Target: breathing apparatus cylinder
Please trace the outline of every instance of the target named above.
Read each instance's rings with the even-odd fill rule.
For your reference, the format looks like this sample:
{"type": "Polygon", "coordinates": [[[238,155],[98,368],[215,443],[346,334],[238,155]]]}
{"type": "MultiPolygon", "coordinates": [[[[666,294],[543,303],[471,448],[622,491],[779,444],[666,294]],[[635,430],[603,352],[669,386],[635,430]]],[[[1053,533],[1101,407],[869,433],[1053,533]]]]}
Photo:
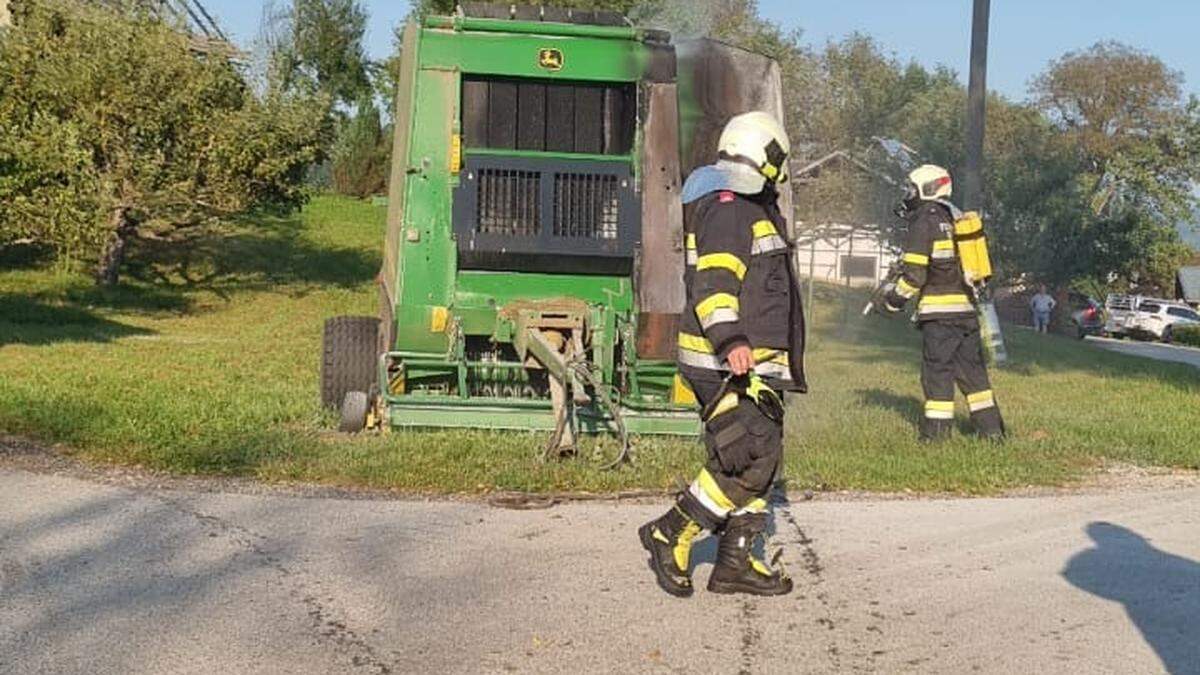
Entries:
{"type": "Polygon", "coordinates": [[[973,286],[980,286],[988,281],[992,275],[992,268],[981,217],[975,210],[962,213],[954,222],[954,236],[964,277],[967,283],[973,286]]]}
{"type": "Polygon", "coordinates": [[[986,290],[985,286],[993,273],[981,216],[975,211],[955,213],[954,228],[954,237],[961,269],[965,282],[975,291],[978,316],[984,351],[994,365],[1002,365],[1008,360],[1002,330],[995,306],[986,290]]]}

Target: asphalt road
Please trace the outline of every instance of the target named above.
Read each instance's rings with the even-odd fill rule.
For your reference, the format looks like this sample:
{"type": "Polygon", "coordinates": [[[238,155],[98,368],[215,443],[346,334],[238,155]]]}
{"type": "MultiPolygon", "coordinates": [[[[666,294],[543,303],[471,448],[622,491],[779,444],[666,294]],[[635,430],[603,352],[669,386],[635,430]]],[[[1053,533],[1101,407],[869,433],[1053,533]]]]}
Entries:
{"type": "Polygon", "coordinates": [[[1169,345],[1160,343],[1118,339],[1090,336],[1085,340],[1090,344],[1111,351],[1163,361],[1183,363],[1200,368],[1200,349],[1179,345],[1169,345]]]}
{"type": "MultiPolygon", "coordinates": [[[[655,587],[633,529],[667,503],[571,503],[544,510],[503,510],[480,503],[303,497],[266,490],[251,494],[91,480],[0,466],[0,673],[67,673],[762,672],[979,672],[1200,673],[1200,489],[1195,482],[1133,493],[973,500],[868,500],[799,502],[777,506],[775,544],[781,545],[798,590],[786,598],[748,599],[699,593],[689,601],[670,598],[655,587]]],[[[711,568],[712,539],[699,546],[697,579],[701,587],[711,568]]]]}

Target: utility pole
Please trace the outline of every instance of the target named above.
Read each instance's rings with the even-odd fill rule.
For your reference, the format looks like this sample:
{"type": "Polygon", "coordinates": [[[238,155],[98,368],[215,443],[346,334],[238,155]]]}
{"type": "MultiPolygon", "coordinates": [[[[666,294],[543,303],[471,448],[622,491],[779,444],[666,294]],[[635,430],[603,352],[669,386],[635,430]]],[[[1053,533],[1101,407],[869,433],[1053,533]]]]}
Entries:
{"type": "Polygon", "coordinates": [[[986,81],[986,67],[990,0],[974,0],[969,72],[966,135],[966,154],[963,179],[962,206],[963,210],[982,210],[982,186],[983,150],[985,127],[986,81]]]}

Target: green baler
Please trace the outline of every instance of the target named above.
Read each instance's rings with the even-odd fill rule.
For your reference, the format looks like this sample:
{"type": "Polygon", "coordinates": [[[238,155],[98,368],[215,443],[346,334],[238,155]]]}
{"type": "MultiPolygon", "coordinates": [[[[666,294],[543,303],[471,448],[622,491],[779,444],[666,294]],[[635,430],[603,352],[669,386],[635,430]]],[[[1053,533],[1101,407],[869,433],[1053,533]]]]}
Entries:
{"type": "Polygon", "coordinates": [[[576,431],[692,435],[699,430],[692,397],[677,377],[673,362],[677,318],[683,307],[684,227],[678,190],[683,172],[708,159],[723,118],[757,106],[778,110],[778,70],[770,60],[704,41],[679,50],[695,57],[681,62],[666,33],[629,27],[622,17],[600,12],[467,5],[467,11],[410,22],[404,30],[384,260],[379,279],[380,317],[337,317],[326,322],[322,369],[322,401],[342,410],[342,429],[354,431],[374,422],[386,427],[468,427],[557,431],[556,445],[570,447],[576,431]],[[713,88],[712,83],[729,82],[750,64],[755,84],[713,88]],[[680,126],[690,135],[681,152],[680,126]]]}

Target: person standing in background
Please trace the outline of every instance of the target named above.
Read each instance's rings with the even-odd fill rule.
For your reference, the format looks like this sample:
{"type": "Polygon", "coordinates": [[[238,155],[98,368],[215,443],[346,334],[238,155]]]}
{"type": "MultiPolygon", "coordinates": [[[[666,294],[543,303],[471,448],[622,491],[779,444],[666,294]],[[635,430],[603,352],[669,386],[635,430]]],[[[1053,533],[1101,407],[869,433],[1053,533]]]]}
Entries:
{"type": "Polygon", "coordinates": [[[1039,291],[1032,298],[1030,302],[1030,306],[1032,313],[1033,324],[1035,331],[1042,333],[1048,333],[1048,329],[1052,312],[1057,303],[1047,292],[1045,284],[1043,284],[1039,286],[1039,291]]]}

